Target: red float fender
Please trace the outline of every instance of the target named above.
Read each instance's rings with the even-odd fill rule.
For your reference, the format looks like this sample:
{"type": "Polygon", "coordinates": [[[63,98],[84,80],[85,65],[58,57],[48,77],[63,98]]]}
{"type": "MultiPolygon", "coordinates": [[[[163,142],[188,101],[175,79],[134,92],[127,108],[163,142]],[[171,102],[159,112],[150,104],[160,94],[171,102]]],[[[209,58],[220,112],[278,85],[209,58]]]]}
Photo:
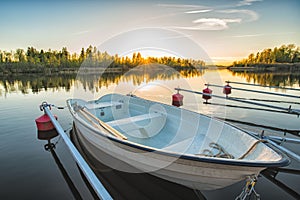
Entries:
{"type": "Polygon", "coordinates": [[[223,93],[227,95],[231,94],[231,90],[232,88],[229,84],[228,82],[228,84],[224,86],[223,91],[223,93]]]}
{"type": "Polygon", "coordinates": [[[212,94],[212,90],[207,87],[208,88],[203,89],[202,93],[203,92],[202,98],[206,100],[208,100],[212,98],[210,95],[205,95],[208,94],[212,94]]]}
{"type": "Polygon", "coordinates": [[[173,94],[172,97],[172,104],[173,106],[177,106],[178,107],[183,105],[183,95],[182,95],[178,93],[177,94],[173,94]]]}

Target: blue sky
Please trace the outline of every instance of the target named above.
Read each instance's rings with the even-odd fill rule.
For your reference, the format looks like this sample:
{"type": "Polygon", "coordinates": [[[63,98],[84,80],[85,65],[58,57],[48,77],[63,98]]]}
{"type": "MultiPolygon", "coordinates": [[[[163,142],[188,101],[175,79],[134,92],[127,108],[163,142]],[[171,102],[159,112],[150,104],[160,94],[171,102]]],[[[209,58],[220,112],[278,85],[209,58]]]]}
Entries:
{"type": "MultiPolygon", "coordinates": [[[[115,46],[120,46],[120,48],[108,48],[111,53],[123,54],[131,49],[138,49],[138,45],[143,46],[146,38],[158,37],[160,43],[169,43],[165,47],[157,43],[153,44],[153,49],[163,48],[172,52],[178,52],[181,47],[187,46],[192,42],[197,44],[200,49],[204,50],[215,64],[226,63],[245,57],[252,52],[256,52],[263,49],[293,43],[300,46],[300,26],[299,22],[300,16],[300,1],[296,0],[281,1],[277,0],[200,0],[194,1],[190,0],[182,1],[102,1],[94,0],[82,1],[76,0],[60,1],[56,0],[52,1],[48,0],[43,1],[33,0],[29,1],[13,0],[1,1],[0,10],[0,49],[8,51],[20,48],[26,49],[29,45],[41,49],[60,49],[65,46],[72,52],[79,52],[81,48],[89,45],[107,47],[108,41],[115,46]],[[150,33],[146,35],[141,31],[135,30],[147,30],[155,27],[157,33],[162,28],[162,35],[150,33]],[[133,33],[131,38],[123,37],[123,42],[115,43],[116,38],[122,38],[123,33],[133,33]],[[140,43],[131,46],[133,40],[140,40],[140,43]],[[179,38],[188,38],[188,42],[179,38]],[[168,38],[165,42],[162,38],[168,38]]],[[[200,53],[196,54],[196,48],[183,53],[179,52],[178,54],[199,59],[204,55],[200,53]]],[[[148,40],[147,45],[151,45],[148,40]]]]}

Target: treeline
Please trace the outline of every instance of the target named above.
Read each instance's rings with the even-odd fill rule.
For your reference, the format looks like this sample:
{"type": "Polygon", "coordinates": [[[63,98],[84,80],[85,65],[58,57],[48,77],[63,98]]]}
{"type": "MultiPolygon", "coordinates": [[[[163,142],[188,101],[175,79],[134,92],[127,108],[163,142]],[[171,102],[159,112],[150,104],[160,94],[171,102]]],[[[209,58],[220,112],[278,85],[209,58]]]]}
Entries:
{"type": "Polygon", "coordinates": [[[246,58],[240,61],[236,61],[232,63],[233,67],[249,66],[253,65],[262,64],[270,64],[291,63],[296,63],[300,62],[300,48],[293,44],[288,44],[290,45],[283,45],[280,47],[275,47],[273,50],[269,48],[270,49],[265,49],[261,52],[257,52],[256,54],[252,53],[246,58]]]}
{"type": "Polygon", "coordinates": [[[42,49],[43,50],[38,50],[33,47],[28,47],[26,51],[22,49],[18,49],[15,51],[0,51],[0,66],[9,67],[46,67],[74,67],[79,66],[80,62],[84,59],[82,58],[75,53],[71,55],[68,51],[66,47],[65,47],[60,51],[50,49],[46,51],[42,49]]]}
{"type": "Polygon", "coordinates": [[[89,67],[102,67],[103,63],[110,65],[108,67],[112,67],[114,68],[119,67],[127,69],[134,67],[138,65],[151,63],[155,63],[167,65],[171,67],[197,67],[205,65],[204,61],[199,60],[175,58],[176,57],[151,57],[143,58],[140,52],[133,53],[132,57],[120,57],[118,54],[114,55],[110,55],[106,52],[100,52],[97,48],[90,45],[87,49],[82,48],[80,53],[70,53],[65,46],[60,51],[54,50],[42,50],[44,49],[38,50],[33,47],[28,47],[26,51],[22,49],[18,49],[14,51],[0,51],[0,72],[19,72],[25,71],[34,72],[35,70],[42,69],[46,68],[51,69],[55,68],[56,70],[70,68],[74,69],[78,68],[83,64],[89,67]]]}

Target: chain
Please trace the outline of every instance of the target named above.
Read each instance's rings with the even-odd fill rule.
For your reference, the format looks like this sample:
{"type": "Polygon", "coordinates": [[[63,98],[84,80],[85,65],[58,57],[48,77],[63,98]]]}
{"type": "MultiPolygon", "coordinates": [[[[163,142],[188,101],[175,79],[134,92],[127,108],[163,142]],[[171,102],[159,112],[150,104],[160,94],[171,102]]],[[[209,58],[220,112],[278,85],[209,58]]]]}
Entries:
{"type": "Polygon", "coordinates": [[[256,199],[259,200],[260,200],[260,196],[255,190],[255,188],[254,188],[257,182],[257,176],[255,175],[251,175],[253,176],[247,176],[246,183],[239,196],[236,197],[235,200],[245,200],[246,198],[251,196],[253,192],[253,195],[254,193],[256,199]]]}
{"type": "Polygon", "coordinates": [[[66,106],[57,106],[53,104],[50,106],[54,107],[58,109],[63,109],[68,107],[66,106]]]}
{"type": "Polygon", "coordinates": [[[67,107],[68,106],[57,106],[53,104],[49,104],[46,102],[42,102],[42,103],[39,107],[42,112],[44,109],[44,107],[49,107],[50,111],[51,110],[51,106],[52,107],[59,109],[63,109],[67,107]]]}

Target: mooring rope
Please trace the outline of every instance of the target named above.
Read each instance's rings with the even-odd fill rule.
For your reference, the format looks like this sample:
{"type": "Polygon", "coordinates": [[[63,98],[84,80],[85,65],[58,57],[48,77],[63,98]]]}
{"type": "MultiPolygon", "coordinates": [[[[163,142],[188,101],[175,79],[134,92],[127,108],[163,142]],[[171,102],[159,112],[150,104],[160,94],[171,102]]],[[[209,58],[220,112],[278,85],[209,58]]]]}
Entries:
{"type": "MultiPolygon", "coordinates": [[[[218,151],[218,152],[214,154],[213,151],[208,149],[204,149],[201,154],[194,154],[197,155],[201,156],[210,157],[223,158],[234,159],[234,156],[226,151],[222,146],[214,142],[212,142],[208,145],[213,149],[219,150],[218,151]]],[[[263,143],[268,141],[262,139],[261,140],[257,140],[243,155],[238,158],[239,159],[243,159],[248,155],[256,148],[259,143],[263,143]]]]}
{"type": "Polygon", "coordinates": [[[212,142],[208,145],[213,149],[219,150],[218,151],[215,155],[212,151],[213,150],[205,149],[204,148],[203,153],[199,154],[194,154],[196,155],[209,157],[226,158],[230,159],[234,159],[234,156],[230,154],[226,151],[225,150],[222,146],[216,143],[212,142]]]}
{"type": "Polygon", "coordinates": [[[268,141],[262,139],[261,140],[257,140],[247,151],[246,153],[245,153],[240,157],[237,159],[243,159],[254,150],[259,143],[263,143],[268,141]]]}

